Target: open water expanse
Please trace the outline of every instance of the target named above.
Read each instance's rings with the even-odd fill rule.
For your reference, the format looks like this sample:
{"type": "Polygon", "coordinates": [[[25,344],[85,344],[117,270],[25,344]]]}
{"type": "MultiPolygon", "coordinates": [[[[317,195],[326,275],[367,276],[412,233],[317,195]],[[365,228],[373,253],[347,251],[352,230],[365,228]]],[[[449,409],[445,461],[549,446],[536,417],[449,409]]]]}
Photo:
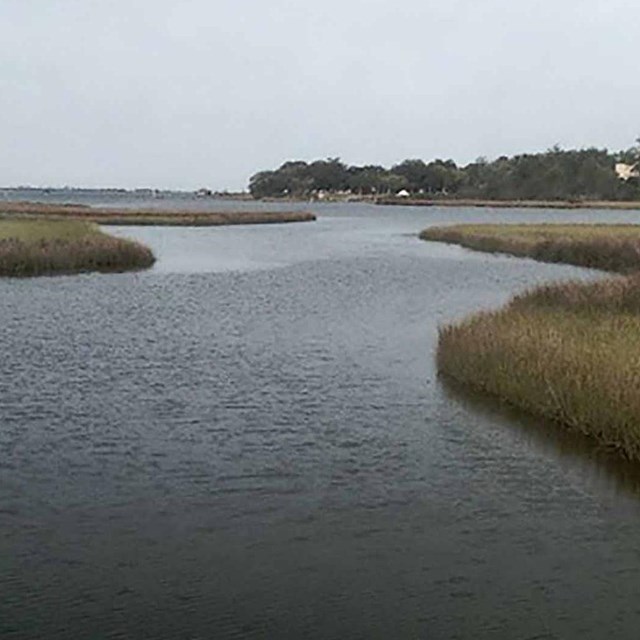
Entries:
{"type": "Polygon", "coordinates": [[[459,393],[439,380],[433,366],[438,324],[501,304],[516,291],[549,279],[595,276],[584,270],[489,255],[417,240],[416,233],[433,223],[471,221],[640,221],[640,213],[372,207],[362,205],[315,205],[316,223],[220,228],[120,228],[113,231],[151,244],[160,260],[149,272],[0,281],[0,638],[221,640],[227,638],[384,639],[560,639],[637,638],[640,625],[640,485],[636,471],[543,424],[459,393]]]}

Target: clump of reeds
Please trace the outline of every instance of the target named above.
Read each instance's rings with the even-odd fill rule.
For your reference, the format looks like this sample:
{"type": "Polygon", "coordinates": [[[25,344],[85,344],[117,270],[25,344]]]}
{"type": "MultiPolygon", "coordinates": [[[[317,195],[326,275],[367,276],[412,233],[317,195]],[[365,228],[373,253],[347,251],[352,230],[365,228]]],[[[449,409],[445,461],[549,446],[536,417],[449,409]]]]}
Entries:
{"type": "Polygon", "coordinates": [[[148,268],[156,259],[150,249],[134,241],[110,236],[101,232],[95,225],[77,221],[0,221],[0,276],[20,277],[41,275],[66,274],[94,271],[113,272],[148,268]]]}
{"type": "Polygon", "coordinates": [[[529,297],[521,296],[505,309],[491,313],[481,313],[459,323],[441,328],[437,356],[439,371],[464,384],[498,397],[508,403],[556,421],[595,437],[602,443],[620,450],[629,458],[640,459],[640,317],[637,307],[640,296],[636,281],[634,285],[615,283],[608,292],[604,283],[582,292],[577,284],[562,290],[534,291],[529,297]],[[606,308],[608,302],[613,303],[613,310],[606,308]]]}
{"type": "Polygon", "coordinates": [[[488,225],[458,225],[447,227],[433,227],[424,230],[419,236],[424,240],[443,241],[486,252],[499,252],[524,257],[529,257],[543,262],[562,263],[617,272],[629,272],[640,268],[640,227],[635,225],[562,225],[552,224],[530,225],[488,225]]]}

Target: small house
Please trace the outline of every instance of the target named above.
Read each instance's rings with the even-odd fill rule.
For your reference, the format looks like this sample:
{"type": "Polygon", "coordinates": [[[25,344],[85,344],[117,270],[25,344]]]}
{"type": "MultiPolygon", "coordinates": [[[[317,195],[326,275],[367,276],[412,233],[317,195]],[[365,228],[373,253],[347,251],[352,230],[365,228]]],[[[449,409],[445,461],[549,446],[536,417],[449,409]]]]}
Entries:
{"type": "Polygon", "coordinates": [[[623,163],[616,163],[615,167],[615,171],[619,179],[626,181],[631,178],[635,178],[640,177],[640,173],[637,169],[637,164],[630,165],[623,163]]]}

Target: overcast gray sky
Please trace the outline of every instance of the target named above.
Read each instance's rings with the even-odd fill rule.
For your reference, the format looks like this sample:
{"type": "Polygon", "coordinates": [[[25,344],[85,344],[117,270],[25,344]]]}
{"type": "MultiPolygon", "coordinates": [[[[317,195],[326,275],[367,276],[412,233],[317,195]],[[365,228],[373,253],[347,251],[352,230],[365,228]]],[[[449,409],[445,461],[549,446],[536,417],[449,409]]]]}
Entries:
{"type": "Polygon", "coordinates": [[[462,164],[479,157],[543,150],[551,146],[627,148],[640,133],[640,1],[631,0],[320,0],[0,0],[0,185],[153,187],[243,189],[251,173],[292,160],[340,156],[348,164],[372,163],[390,165],[406,158],[450,158],[462,164]]]}

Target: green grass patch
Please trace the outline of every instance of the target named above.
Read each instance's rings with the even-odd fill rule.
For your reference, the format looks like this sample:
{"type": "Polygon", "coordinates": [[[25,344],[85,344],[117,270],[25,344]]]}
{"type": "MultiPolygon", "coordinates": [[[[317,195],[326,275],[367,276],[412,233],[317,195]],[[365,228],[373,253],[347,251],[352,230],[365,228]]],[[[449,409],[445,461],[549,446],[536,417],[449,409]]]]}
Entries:
{"type": "Polygon", "coordinates": [[[97,225],[88,222],[75,220],[26,220],[0,220],[0,276],[20,277],[41,275],[68,274],[91,271],[112,272],[142,269],[152,265],[155,259],[150,249],[134,241],[113,237],[102,232],[97,225]]]}

